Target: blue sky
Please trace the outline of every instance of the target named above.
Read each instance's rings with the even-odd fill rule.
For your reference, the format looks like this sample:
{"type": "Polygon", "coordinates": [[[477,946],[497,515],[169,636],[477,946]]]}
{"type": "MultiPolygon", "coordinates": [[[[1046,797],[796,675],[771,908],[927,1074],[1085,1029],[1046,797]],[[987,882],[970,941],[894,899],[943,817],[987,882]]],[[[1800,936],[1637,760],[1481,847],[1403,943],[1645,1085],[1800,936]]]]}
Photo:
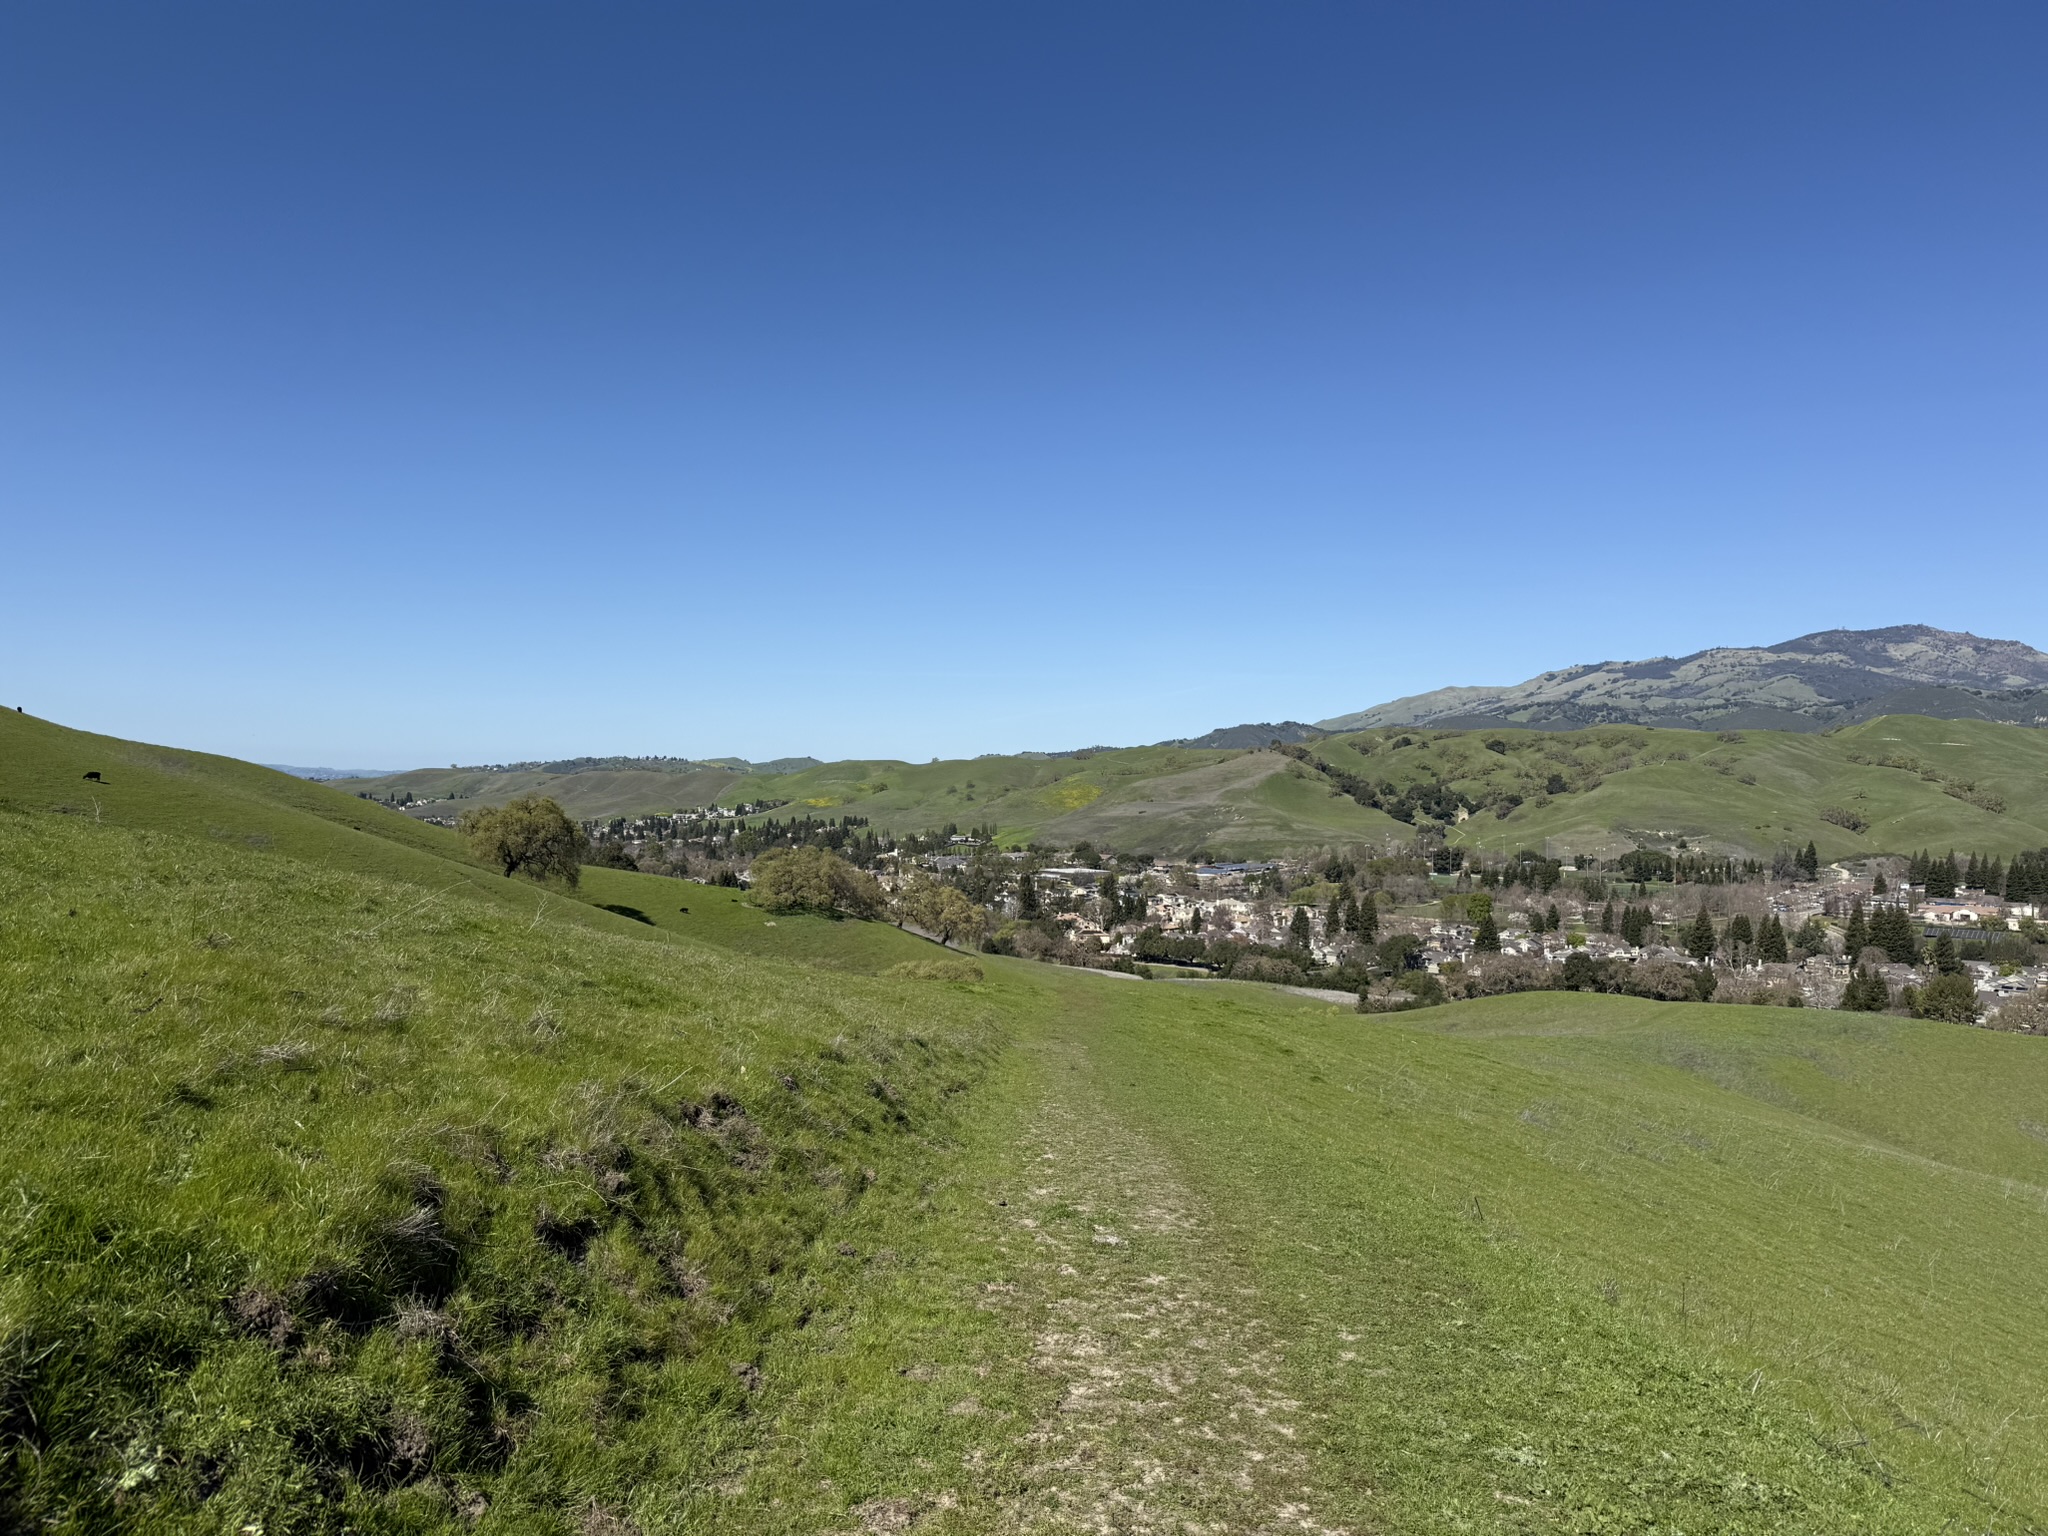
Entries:
{"type": "Polygon", "coordinates": [[[1505,682],[1572,662],[1776,640],[1823,627],[1925,622],[2048,645],[2040,578],[2048,484],[2048,95],[2038,87],[2048,16],[2040,5],[1512,4],[1489,5],[16,5],[0,22],[0,702],[87,728],[277,761],[386,766],[599,753],[927,756],[1154,740],[1248,719],[1320,718],[1446,683],[1505,682]]]}

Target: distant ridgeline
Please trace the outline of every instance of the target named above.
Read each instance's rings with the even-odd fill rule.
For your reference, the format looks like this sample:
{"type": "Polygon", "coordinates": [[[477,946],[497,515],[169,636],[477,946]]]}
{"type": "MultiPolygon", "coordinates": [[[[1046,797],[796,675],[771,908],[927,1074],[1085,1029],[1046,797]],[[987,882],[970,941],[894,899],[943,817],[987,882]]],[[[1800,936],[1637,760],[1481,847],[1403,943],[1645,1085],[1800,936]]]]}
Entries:
{"type": "Polygon", "coordinates": [[[1598,662],[1549,672],[1512,686],[1447,687],[1318,722],[1327,733],[1412,724],[1465,729],[1496,725],[1568,730],[1615,724],[1810,732],[1887,715],[1986,720],[2034,726],[2048,725],[2048,655],[2018,641],[1994,640],[1917,624],[1862,631],[1826,630],[1765,647],[1717,647],[1677,658],[1598,662]]]}
{"type": "Polygon", "coordinates": [[[532,772],[560,775],[588,772],[640,772],[693,773],[708,769],[722,769],[743,774],[785,774],[820,765],[819,760],[808,757],[785,758],[763,763],[753,763],[741,758],[708,759],[704,760],[659,756],[582,756],[569,759],[485,765],[451,765],[451,771],[474,773],[511,773],[532,772]]]}

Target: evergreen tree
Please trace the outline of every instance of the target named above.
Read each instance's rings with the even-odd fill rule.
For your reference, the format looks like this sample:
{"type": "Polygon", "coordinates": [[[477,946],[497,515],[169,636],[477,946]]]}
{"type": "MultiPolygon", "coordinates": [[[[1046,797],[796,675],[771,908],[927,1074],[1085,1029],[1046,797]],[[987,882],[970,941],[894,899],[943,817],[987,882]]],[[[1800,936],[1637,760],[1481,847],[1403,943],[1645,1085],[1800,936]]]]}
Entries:
{"type": "Polygon", "coordinates": [[[1687,933],[1685,944],[1687,952],[1697,961],[1704,961],[1712,955],[1716,946],[1716,934],[1712,920],[1703,905],[1687,933]]]}
{"type": "Polygon", "coordinates": [[[1816,843],[1810,841],[1798,858],[1798,864],[1801,875],[1805,880],[1812,881],[1818,879],[1819,861],[1816,843]]]}
{"type": "Polygon", "coordinates": [[[1930,860],[1927,851],[1923,850],[1914,854],[1909,860],[1908,883],[1916,885],[1924,885],[1928,877],[1930,860]]]}
{"type": "Polygon", "coordinates": [[[1324,932],[1327,941],[1334,943],[1345,929],[1344,920],[1344,897],[1341,895],[1332,897],[1324,916],[1324,932]]]}
{"type": "Polygon", "coordinates": [[[1311,924],[1307,907],[1295,907],[1290,926],[1290,946],[1306,951],[1311,945],[1311,924]]]}
{"type": "Polygon", "coordinates": [[[1546,914],[1546,924],[1549,932],[1557,932],[1561,930],[1561,916],[1558,906],[1553,902],[1548,907],[1546,914]]]}
{"type": "Polygon", "coordinates": [[[1844,1010],[1879,1012],[1890,1006],[1889,988],[1881,975],[1859,967],[1845,989],[1840,1005],[1844,1010]]]}
{"type": "Polygon", "coordinates": [[[1112,871],[1104,876],[1100,884],[1101,920],[1105,930],[1112,928],[1120,921],[1122,913],[1116,874],[1112,871]]]}
{"type": "Polygon", "coordinates": [[[1963,974],[1964,968],[1958,956],[1954,942],[1948,933],[1940,933],[1936,938],[1932,947],[1932,958],[1938,972],[1945,975],[1963,974]]]}
{"type": "Polygon", "coordinates": [[[1789,956],[1788,942],[1782,924],[1776,914],[1772,913],[1765,918],[1758,931],[1756,943],[1758,958],[1766,963],[1785,963],[1789,956]]]}
{"type": "Polygon", "coordinates": [[[1845,930],[1844,957],[1853,964],[1872,941],[1861,898],[1852,901],[1852,908],[1845,930]]]}
{"type": "Polygon", "coordinates": [[[1903,907],[1886,904],[1878,908],[1870,919],[1870,942],[1884,949],[1889,959],[1895,963],[1910,964],[1918,960],[1919,941],[1913,925],[1903,907]]]}
{"type": "Polygon", "coordinates": [[[1600,931],[1607,934],[1612,934],[1615,930],[1615,912],[1613,900],[1609,899],[1604,905],[1600,921],[1600,931]]]}
{"type": "Polygon", "coordinates": [[[1651,916],[1649,909],[1628,905],[1623,910],[1620,925],[1620,932],[1625,941],[1631,945],[1640,948],[1645,944],[1651,916]]]}
{"type": "Polygon", "coordinates": [[[1368,941],[1374,940],[1377,934],[1379,923],[1376,899],[1372,892],[1366,892],[1361,900],[1359,907],[1360,936],[1368,941]]]}
{"type": "Polygon", "coordinates": [[[1731,920],[1726,931],[1726,936],[1731,952],[1731,957],[1738,957],[1741,950],[1750,947],[1754,942],[1754,935],[1751,922],[1747,915],[1738,913],[1731,920]]]}
{"type": "Polygon", "coordinates": [[[1475,931],[1474,942],[1474,951],[1480,953],[1499,953],[1501,949],[1500,935],[1490,908],[1481,915],[1475,931]]]}
{"type": "Polygon", "coordinates": [[[1020,871],[1018,879],[1018,914],[1020,919],[1030,919],[1038,917],[1041,911],[1035,870],[1028,863],[1020,871]]]}
{"type": "Polygon", "coordinates": [[[1873,895],[1883,895],[1888,893],[1888,883],[1882,871],[1878,871],[1874,876],[1873,883],[1873,895]]]}

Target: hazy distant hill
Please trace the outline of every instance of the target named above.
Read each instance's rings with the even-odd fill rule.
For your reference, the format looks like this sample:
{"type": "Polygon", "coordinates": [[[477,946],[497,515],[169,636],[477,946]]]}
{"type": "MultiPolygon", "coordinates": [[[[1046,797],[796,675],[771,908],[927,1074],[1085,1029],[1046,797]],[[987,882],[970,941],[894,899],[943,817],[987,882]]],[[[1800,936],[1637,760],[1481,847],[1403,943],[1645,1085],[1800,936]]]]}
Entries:
{"type": "Polygon", "coordinates": [[[330,767],[265,764],[261,766],[295,777],[316,781],[328,781],[342,779],[365,779],[386,777],[398,770],[386,769],[334,768],[330,767]]]}
{"type": "Polygon", "coordinates": [[[1806,731],[1893,714],[2048,725],[2048,655],[2017,641],[1993,640],[1916,624],[1864,631],[1828,630],[1762,648],[1714,648],[1678,658],[1602,662],[1551,672],[1510,687],[1447,687],[1319,722],[1325,732],[1419,724],[1462,729],[1504,724],[1561,730],[1612,724],[1806,731]]]}
{"type": "Polygon", "coordinates": [[[1296,721],[1250,723],[1215,729],[1200,737],[1170,740],[1157,745],[1203,749],[1246,750],[1268,746],[1277,741],[1291,744],[1318,739],[1328,733],[1321,729],[1296,721]]]}

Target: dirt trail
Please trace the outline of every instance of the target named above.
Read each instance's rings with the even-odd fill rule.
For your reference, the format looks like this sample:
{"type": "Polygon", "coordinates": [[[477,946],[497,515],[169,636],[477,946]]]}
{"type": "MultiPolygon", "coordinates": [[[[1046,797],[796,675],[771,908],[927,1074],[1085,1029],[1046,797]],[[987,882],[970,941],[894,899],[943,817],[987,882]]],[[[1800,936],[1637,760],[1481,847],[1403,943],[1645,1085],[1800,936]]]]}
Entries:
{"type": "Polygon", "coordinates": [[[1012,1262],[1008,1286],[990,1286],[985,1301],[1029,1327],[1036,1342],[1031,1366],[1064,1382],[1057,1410],[1023,1436],[1032,1451],[1025,1492],[1011,1507],[1013,1529],[1029,1532],[1210,1533],[1336,1533],[1344,1528],[1324,1523],[1312,1473],[1313,1416],[1282,1388],[1282,1344],[1259,1318],[1259,1300],[1205,1237],[1204,1211],[1153,1145],[1114,1118],[1095,1093],[1083,1046],[1046,1043],[1048,1092],[1020,1147],[1020,1187],[994,1213],[1007,1227],[998,1247],[1012,1262]]]}

